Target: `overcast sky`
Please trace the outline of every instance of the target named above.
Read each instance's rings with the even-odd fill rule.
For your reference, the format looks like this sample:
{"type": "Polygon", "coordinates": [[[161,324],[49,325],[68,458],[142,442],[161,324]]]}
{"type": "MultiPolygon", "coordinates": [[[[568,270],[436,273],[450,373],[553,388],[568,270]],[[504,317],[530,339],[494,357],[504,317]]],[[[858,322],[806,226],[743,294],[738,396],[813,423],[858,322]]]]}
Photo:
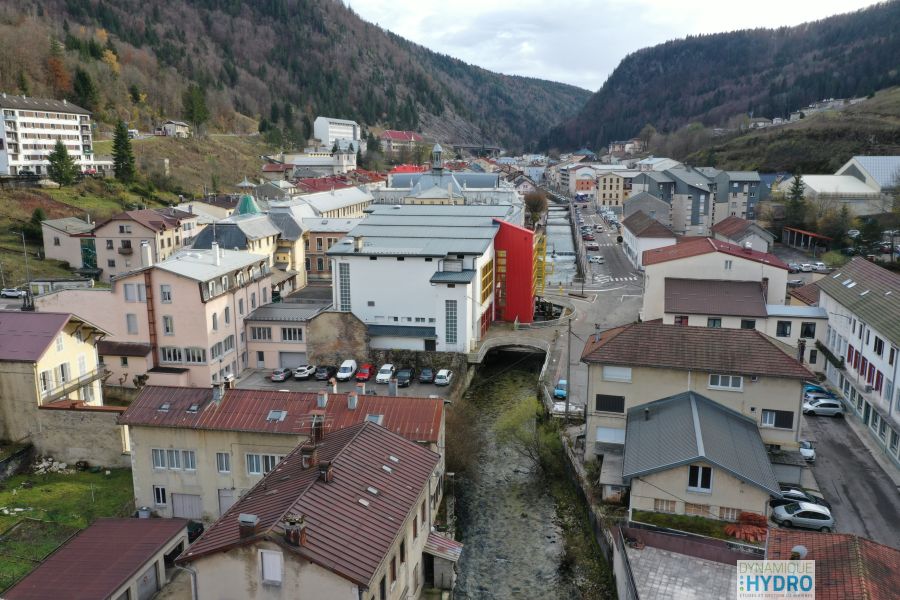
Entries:
{"type": "Polygon", "coordinates": [[[692,34],[711,33],[749,28],[794,25],[875,4],[872,0],[665,0],[568,0],[564,2],[540,0],[349,0],[350,7],[364,19],[429,48],[491,70],[509,74],[531,76],[573,84],[595,92],[623,58],[635,50],[692,34]]]}

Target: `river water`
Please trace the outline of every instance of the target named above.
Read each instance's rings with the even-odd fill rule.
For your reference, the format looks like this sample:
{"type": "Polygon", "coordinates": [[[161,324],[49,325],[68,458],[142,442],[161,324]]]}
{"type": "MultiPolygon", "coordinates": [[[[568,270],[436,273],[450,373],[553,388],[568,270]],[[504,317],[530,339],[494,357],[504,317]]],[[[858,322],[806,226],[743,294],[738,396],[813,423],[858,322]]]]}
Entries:
{"type": "Polygon", "coordinates": [[[547,277],[548,284],[565,284],[574,280],[577,273],[576,264],[576,252],[569,218],[568,207],[550,203],[548,210],[546,234],[547,232],[547,259],[553,264],[553,271],[547,277]]]}
{"type": "MultiPolygon", "coordinates": [[[[564,535],[557,518],[555,501],[528,460],[506,447],[498,446],[493,439],[493,426],[499,415],[515,403],[534,397],[543,356],[509,353],[490,353],[463,401],[473,403],[477,417],[468,434],[479,438],[481,444],[478,461],[467,474],[458,475],[456,484],[458,523],[465,548],[459,565],[460,571],[454,598],[470,600],[495,599],[569,599],[581,597],[569,572],[559,572],[565,544],[564,535]]],[[[448,446],[455,442],[448,437],[448,446]]]]}

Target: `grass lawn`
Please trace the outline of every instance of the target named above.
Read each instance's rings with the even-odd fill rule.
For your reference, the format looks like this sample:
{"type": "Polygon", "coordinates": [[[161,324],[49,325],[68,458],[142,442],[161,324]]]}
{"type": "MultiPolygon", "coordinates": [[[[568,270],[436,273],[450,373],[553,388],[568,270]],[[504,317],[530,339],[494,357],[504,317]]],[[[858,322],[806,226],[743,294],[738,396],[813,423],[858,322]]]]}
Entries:
{"type": "Polygon", "coordinates": [[[834,268],[840,267],[848,262],[851,258],[837,251],[830,251],[822,255],[821,260],[828,266],[834,268]]]}
{"type": "Polygon", "coordinates": [[[11,478],[0,484],[0,509],[22,508],[26,511],[12,514],[0,514],[0,590],[4,589],[26,574],[61,543],[99,517],[129,515],[132,511],[133,492],[131,471],[127,469],[112,469],[108,477],[103,470],[99,473],[84,472],[69,474],[22,475],[11,478]],[[22,488],[22,482],[32,483],[31,488],[22,488]]]}

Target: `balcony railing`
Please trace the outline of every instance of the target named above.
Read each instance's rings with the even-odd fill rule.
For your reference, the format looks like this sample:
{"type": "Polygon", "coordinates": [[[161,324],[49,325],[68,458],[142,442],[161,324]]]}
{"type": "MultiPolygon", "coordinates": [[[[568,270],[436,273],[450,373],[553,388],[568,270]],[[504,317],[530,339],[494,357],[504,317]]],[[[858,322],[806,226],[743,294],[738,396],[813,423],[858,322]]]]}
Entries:
{"type": "Polygon", "coordinates": [[[76,378],[66,382],[59,386],[52,388],[42,395],[43,403],[49,403],[64,397],[73,392],[99,379],[103,376],[103,370],[98,368],[76,378]]]}
{"type": "Polygon", "coordinates": [[[118,249],[118,253],[122,255],[132,255],[133,253],[133,249],[130,245],[126,247],[119,247],[118,249]]]}
{"type": "Polygon", "coordinates": [[[838,369],[841,370],[845,369],[845,361],[844,357],[838,357],[832,353],[828,347],[820,341],[816,341],[816,348],[825,356],[826,360],[838,369]]]}

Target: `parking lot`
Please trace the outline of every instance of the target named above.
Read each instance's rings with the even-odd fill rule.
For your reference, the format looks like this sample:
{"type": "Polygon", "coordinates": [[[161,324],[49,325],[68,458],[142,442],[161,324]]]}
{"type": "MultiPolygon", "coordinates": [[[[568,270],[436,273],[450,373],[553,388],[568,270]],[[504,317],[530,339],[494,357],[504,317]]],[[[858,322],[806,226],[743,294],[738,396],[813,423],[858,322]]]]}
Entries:
{"type": "MultiPolygon", "coordinates": [[[[273,382],[268,378],[272,370],[253,370],[246,373],[236,384],[236,388],[247,389],[272,389],[309,392],[317,392],[324,389],[333,390],[325,381],[318,381],[312,378],[308,380],[297,380],[292,378],[282,382],[273,382]]],[[[436,386],[432,384],[424,384],[414,381],[408,387],[398,388],[396,395],[414,397],[428,397],[434,395],[447,399],[453,386],[436,386]]],[[[388,395],[388,384],[375,384],[374,377],[364,385],[367,394],[380,395],[388,395]]],[[[356,380],[348,382],[336,382],[337,393],[347,393],[355,389],[356,380]]]]}

